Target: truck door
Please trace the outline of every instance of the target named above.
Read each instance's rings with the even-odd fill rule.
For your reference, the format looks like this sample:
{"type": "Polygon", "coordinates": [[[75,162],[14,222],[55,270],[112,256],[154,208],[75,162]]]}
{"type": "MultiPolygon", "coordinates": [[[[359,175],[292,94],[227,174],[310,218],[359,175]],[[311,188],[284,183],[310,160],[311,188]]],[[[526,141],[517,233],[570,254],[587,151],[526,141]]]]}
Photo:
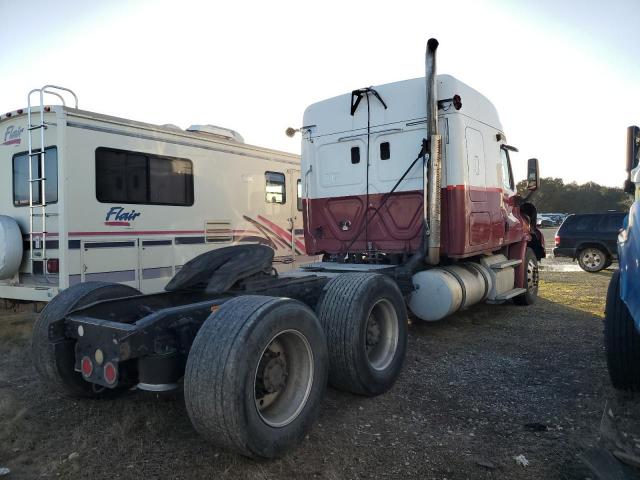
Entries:
{"type": "Polygon", "coordinates": [[[509,155],[507,149],[500,148],[500,157],[501,163],[499,172],[501,177],[502,185],[501,206],[504,228],[504,243],[511,243],[520,239],[522,234],[522,226],[518,219],[514,216],[513,212],[516,190],[511,167],[509,155]]]}
{"type": "Polygon", "coordinates": [[[465,130],[467,161],[467,173],[469,188],[467,189],[469,202],[469,245],[476,247],[484,245],[489,242],[491,233],[491,217],[487,203],[486,180],[486,169],[484,140],[481,132],[468,126],[465,130]]]}

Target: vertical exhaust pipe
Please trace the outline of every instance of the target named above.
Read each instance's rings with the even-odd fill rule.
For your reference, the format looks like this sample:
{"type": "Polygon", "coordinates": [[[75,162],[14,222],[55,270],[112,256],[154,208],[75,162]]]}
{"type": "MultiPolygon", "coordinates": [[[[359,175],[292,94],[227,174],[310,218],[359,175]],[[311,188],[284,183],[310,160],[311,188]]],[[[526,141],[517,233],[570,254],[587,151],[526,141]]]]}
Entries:
{"type": "Polygon", "coordinates": [[[428,166],[425,164],[423,195],[423,209],[427,250],[426,255],[426,262],[431,265],[436,265],[440,262],[441,204],[441,137],[438,132],[437,82],[436,77],[436,52],[439,42],[432,37],[427,43],[425,62],[425,73],[427,108],[427,138],[430,150],[428,166]]]}

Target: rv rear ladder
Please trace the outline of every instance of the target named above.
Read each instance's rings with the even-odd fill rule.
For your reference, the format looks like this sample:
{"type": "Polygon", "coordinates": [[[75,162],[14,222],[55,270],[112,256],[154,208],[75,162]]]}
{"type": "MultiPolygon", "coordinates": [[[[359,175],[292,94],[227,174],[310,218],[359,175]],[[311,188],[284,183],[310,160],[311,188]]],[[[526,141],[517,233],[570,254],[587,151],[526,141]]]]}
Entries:
{"type": "Polygon", "coordinates": [[[76,94],[67,88],[51,85],[47,85],[39,89],[35,89],[29,92],[27,113],[28,125],[28,154],[29,196],[29,258],[30,274],[35,274],[34,261],[42,261],[42,274],[47,278],[47,237],[49,233],[47,229],[47,217],[57,216],[57,213],[47,212],[46,183],[46,155],[45,132],[48,127],[44,119],[45,108],[44,101],[44,94],[54,95],[62,101],[62,106],[66,105],[64,98],[59,92],[66,92],[71,94],[75,101],[75,108],[78,109],[78,100],[76,94]],[[31,103],[32,94],[39,93],[39,124],[33,124],[32,119],[34,107],[31,103]],[[40,230],[34,230],[34,217],[41,217],[40,230]],[[39,201],[34,203],[34,183],[40,194],[39,201]],[[32,133],[37,130],[41,133],[37,137],[39,145],[35,145],[32,133]],[[35,166],[33,161],[34,157],[38,159],[35,166]]]}

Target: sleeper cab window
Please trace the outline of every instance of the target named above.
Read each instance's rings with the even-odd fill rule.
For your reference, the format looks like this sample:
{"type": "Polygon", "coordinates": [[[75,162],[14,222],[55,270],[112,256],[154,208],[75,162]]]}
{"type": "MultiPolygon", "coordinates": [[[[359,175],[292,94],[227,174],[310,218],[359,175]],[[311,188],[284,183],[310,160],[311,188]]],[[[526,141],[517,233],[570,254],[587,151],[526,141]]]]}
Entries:
{"type": "MultiPolygon", "coordinates": [[[[13,160],[13,200],[14,206],[28,206],[30,202],[29,193],[29,184],[33,183],[32,192],[34,205],[41,204],[41,192],[42,186],[40,181],[32,182],[29,181],[29,171],[28,152],[25,152],[14,155],[13,160]]],[[[32,179],[45,178],[45,198],[47,204],[56,203],[58,199],[58,173],[57,151],[56,147],[45,148],[44,175],[42,173],[42,163],[39,155],[32,156],[31,161],[31,173],[32,179]]]]}
{"type": "Polygon", "coordinates": [[[106,203],[150,204],[180,206],[190,206],[194,204],[193,168],[190,160],[149,154],[105,148],[96,149],[96,196],[99,202],[106,203]]]}
{"type": "Polygon", "coordinates": [[[353,147],[352,147],[350,151],[351,153],[351,163],[354,164],[358,164],[360,161],[360,151],[359,147],[355,146],[353,147]]]}
{"type": "Polygon", "coordinates": [[[286,202],[285,175],[279,172],[268,172],[265,172],[266,203],[283,204],[286,202]]]}
{"type": "Polygon", "coordinates": [[[380,145],[380,159],[382,160],[386,160],[390,159],[390,143],[388,142],[382,142],[380,145]]]}

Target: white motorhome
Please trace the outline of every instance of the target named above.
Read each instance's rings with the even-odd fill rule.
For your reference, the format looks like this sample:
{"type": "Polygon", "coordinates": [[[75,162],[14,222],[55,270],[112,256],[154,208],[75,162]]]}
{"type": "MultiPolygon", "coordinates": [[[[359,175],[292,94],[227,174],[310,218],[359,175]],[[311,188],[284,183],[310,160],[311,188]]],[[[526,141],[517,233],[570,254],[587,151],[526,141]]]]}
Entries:
{"type": "Polygon", "coordinates": [[[0,298],[40,301],[48,301],[60,291],[76,283],[94,280],[116,282],[132,286],[145,293],[160,291],[184,263],[207,250],[244,242],[267,244],[275,250],[275,259],[282,266],[292,264],[298,255],[304,255],[299,156],[245,144],[238,132],[209,125],[194,125],[186,130],[170,125],[160,126],[79,110],[75,94],[65,88],[49,86],[31,92],[27,108],[0,115],[0,298]],[[74,97],[74,107],[43,104],[47,94],[74,97]],[[40,105],[31,106],[32,96],[40,97],[40,105]]]}

